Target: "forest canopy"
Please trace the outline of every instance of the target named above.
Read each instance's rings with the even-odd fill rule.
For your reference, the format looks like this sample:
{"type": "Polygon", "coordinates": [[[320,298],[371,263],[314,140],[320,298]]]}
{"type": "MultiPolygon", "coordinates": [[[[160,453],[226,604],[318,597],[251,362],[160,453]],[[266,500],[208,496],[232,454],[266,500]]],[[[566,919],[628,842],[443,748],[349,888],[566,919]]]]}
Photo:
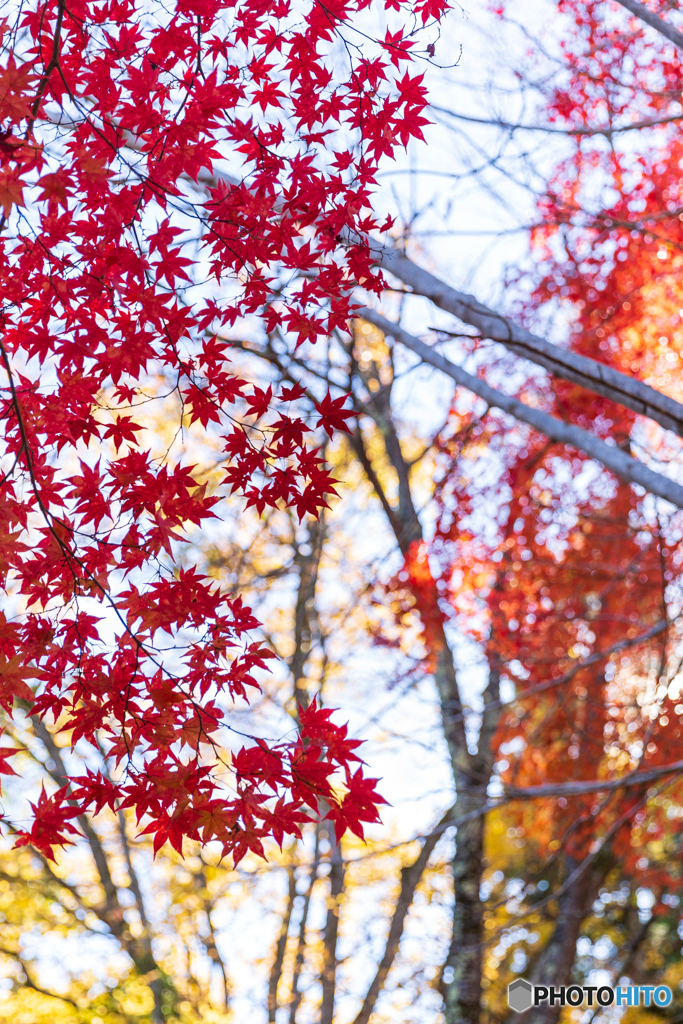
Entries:
{"type": "Polygon", "coordinates": [[[127,0],[34,0],[2,9],[0,64],[0,532],[0,776],[0,1021],[84,1024],[224,1024],[247,1019],[272,1024],[474,1024],[608,1021],[610,1009],[542,1004],[519,1016],[508,1004],[508,984],[669,987],[671,1003],[628,1005],[624,1024],[677,1020],[683,1012],[681,835],[683,754],[683,185],[683,19],[677,7],[633,0],[510,2],[466,11],[440,0],[131,3],[127,0]]]}

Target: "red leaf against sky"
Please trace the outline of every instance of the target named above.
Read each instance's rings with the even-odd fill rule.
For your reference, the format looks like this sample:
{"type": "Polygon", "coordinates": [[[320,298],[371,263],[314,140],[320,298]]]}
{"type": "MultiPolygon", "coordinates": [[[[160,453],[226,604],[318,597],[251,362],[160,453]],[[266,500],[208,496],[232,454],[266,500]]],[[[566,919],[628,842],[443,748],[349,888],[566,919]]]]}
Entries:
{"type": "MultiPolygon", "coordinates": [[[[179,0],[158,18],[141,8],[86,0],[67,10],[58,0],[30,0],[6,34],[0,65],[0,282],[3,298],[0,352],[2,443],[0,580],[11,580],[29,610],[1,635],[0,702],[9,713],[16,698],[33,705],[33,712],[72,731],[72,738],[126,770],[120,798],[135,809],[157,847],[167,839],[179,850],[184,835],[218,838],[237,859],[272,836],[299,831],[301,801],[336,800],[327,778],[357,760],[354,741],[325,718],[325,739],[255,745],[234,755],[239,798],[228,797],[216,769],[213,743],[231,700],[255,691],[268,654],[254,636],[256,617],[193,568],[176,569],[180,543],[214,516],[230,491],[258,510],[287,506],[315,517],[334,492],[334,480],[319,453],[322,431],[348,430],[345,398],[307,394],[297,387],[253,389],[232,371],[230,332],[247,322],[280,332],[294,348],[346,325],[353,305],[347,282],[354,277],[377,291],[382,287],[366,243],[342,244],[377,226],[367,211],[379,161],[418,134],[426,98],[419,79],[398,75],[417,44],[413,14],[424,19],[424,6],[405,4],[385,39],[371,40],[343,66],[331,54],[330,41],[366,8],[366,0],[320,5],[314,2],[199,4],[179,0]],[[160,457],[149,427],[153,403],[166,387],[182,407],[177,429],[221,449],[226,478],[213,494],[174,444],[160,457]]],[[[34,825],[19,838],[46,853],[70,840],[75,814],[111,805],[113,789],[90,767],[70,791],[37,799],[34,825]]],[[[372,820],[368,795],[348,821],[372,820]]],[[[438,18],[448,5],[431,2],[430,17],[438,18]]]]}

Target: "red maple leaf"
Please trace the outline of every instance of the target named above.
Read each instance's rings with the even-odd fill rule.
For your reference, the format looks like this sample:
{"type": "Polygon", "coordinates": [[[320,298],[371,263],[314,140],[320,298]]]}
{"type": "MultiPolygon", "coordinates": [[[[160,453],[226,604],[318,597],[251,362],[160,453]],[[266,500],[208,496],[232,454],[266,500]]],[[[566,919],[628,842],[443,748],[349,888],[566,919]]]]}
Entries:
{"type": "Polygon", "coordinates": [[[337,429],[349,433],[350,429],[345,421],[352,418],[356,415],[355,410],[343,409],[344,404],[349,395],[343,395],[336,399],[332,399],[329,391],[320,402],[316,402],[316,408],[319,414],[319,418],[316,425],[322,426],[331,438],[337,429]]]}

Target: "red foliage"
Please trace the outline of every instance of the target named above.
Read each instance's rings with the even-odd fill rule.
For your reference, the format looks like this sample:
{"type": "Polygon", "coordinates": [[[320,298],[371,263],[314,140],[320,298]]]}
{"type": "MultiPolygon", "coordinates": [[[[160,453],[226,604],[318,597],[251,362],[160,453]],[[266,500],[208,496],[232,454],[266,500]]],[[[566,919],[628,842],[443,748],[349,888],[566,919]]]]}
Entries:
{"type": "MultiPolygon", "coordinates": [[[[387,588],[398,600],[396,619],[398,624],[403,624],[415,609],[419,612],[421,627],[421,638],[424,644],[426,670],[433,670],[437,659],[443,648],[442,629],[445,617],[439,605],[438,595],[429,562],[429,546],[422,542],[412,541],[404,558],[403,566],[396,576],[388,583],[387,588]]],[[[381,637],[376,637],[375,642],[382,642],[381,637]]]]}
{"type": "MultiPolygon", "coordinates": [[[[618,778],[676,762],[683,758],[683,709],[676,696],[676,650],[681,624],[668,619],[678,614],[683,553],[679,518],[641,500],[624,484],[583,497],[558,486],[553,462],[560,456],[571,463],[575,478],[586,460],[536,440],[537,458],[517,462],[533,466],[532,478],[511,474],[510,531],[488,600],[492,633],[503,665],[516,661],[518,702],[503,719],[495,743],[522,741],[522,752],[511,758],[504,779],[517,785],[618,778]]],[[[605,17],[605,8],[570,0],[559,5],[571,27],[563,44],[567,72],[562,85],[547,96],[549,121],[571,133],[590,126],[591,133],[568,136],[568,155],[559,163],[539,206],[540,224],[532,233],[539,277],[527,312],[552,301],[573,314],[571,347],[680,398],[680,360],[683,353],[681,263],[680,125],[669,116],[671,103],[678,101],[683,73],[677,51],[643,25],[619,9],[617,18],[605,17]],[[642,121],[654,124],[634,141],[612,145],[593,130],[638,126],[642,121]]],[[[669,884],[665,870],[655,869],[644,855],[647,842],[680,829],[667,815],[668,798],[681,799],[677,774],[671,773],[649,789],[646,783],[536,805],[533,832],[542,847],[552,838],[577,859],[609,842],[624,872],[661,895],[669,884]]],[[[566,382],[554,381],[552,399],[556,414],[599,433],[609,431],[619,444],[630,445],[635,417],[624,409],[566,382]]],[[[661,432],[642,424],[652,451],[668,452],[661,432]]]]}
{"type": "Polygon", "coordinates": [[[18,837],[47,853],[68,840],[73,816],[108,804],[134,807],[157,849],[167,838],[180,850],[183,836],[219,841],[237,860],[249,849],[261,852],[263,837],[299,832],[303,806],[326,800],[339,832],[376,819],[377,795],[358,769],[344,730],[311,710],[295,743],[261,742],[234,753],[235,793],[228,797],[217,779],[212,735],[224,720],[223,697],[246,696],[271,654],[248,636],[258,625],[251,612],[192,569],[174,572],[173,551],[190,526],[214,517],[217,499],[193,478],[193,466],[170,463],[150,450],[144,420],[147,374],[164,381],[182,404],[185,426],[223,434],[227,485],[259,510],[282,503],[316,515],[335,484],[315,449],[316,428],[341,429],[350,414],[328,396],[318,401],[315,425],[295,416],[285,404],[302,396],[292,388],[255,390],[230,372],[230,343],[221,334],[243,317],[256,315],[298,344],[346,324],[350,309],[349,275],[378,290],[366,245],[352,240],[376,225],[367,213],[378,160],[420,133],[425,97],[420,76],[398,75],[416,43],[413,15],[429,29],[447,3],[386,4],[400,13],[393,31],[377,42],[353,27],[369,0],[328,3],[178,1],[169,8],[136,7],[126,0],[49,0],[18,7],[17,23],[0,25],[4,46],[0,60],[0,247],[3,468],[0,490],[0,573],[17,613],[0,624],[1,704],[9,712],[18,697],[38,716],[51,716],[79,742],[103,747],[123,767],[114,782],[93,771],[34,805],[35,823],[18,837]],[[336,797],[329,778],[339,768],[346,779],[346,796],[336,797]]]}
{"type": "MultiPolygon", "coordinates": [[[[547,96],[549,117],[556,127],[617,129],[614,145],[596,135],[575,135],[540,204],[541,225],[531,233],[541,271],[531,305],[554,301],[575,314],[570,341],[574,349],[648,382],[680,400],[683,293],[680,282],[682,242],[680,162],[683,157],[677,106],[683,75],[679,51],[621,9],[614,20],[594,5],[571,0],[560,5],[572,28],[563,47],[568,73],[565,83],[547,96]],[[635,143],[627,130],[633,125],[639,131],[635,143]]],[[[578,657],[570,635],[584,635],[583,659],[599,651],[613,651],[609,659],[598,658],[558,690],[554,712],[544,702],[543,739],[536,756],[546,779],[616,778],[631,769],[645,772],[683,759],[683,710],[676,693],[676,648],[679,638],[680,575],[683,558],[679,518],[640,501],[622,484],[609,500],[579,503],[565,558],[545,575],[545,594],[553,609],[533,627],[540,634],[538,649],[578,657]]],[[[649,842],[681,830],[667,814],[670,798],[681,799],[677,774],[670,774],[649,790],[645,783],[611,793],[574,798],[546,811],[552,829],[573,856],[586,855],[598,840],[611,842],[625,872],[661,896],[671,882],[666,869],[643,856],[649,842]]],[[[598,433],[609,430],[619,443],[629,446],[635,418],[622,408],[562,381],[553,385],[557,413],[598,433]]],[[[527,500],[525,535],[544,531],[562,512],[538,509],[538,488],[527,500]]],[[[535,601],[527,562],[509,612],[523,623],[526,601],[535,601]]],[[[639,424],[653,454],[667,460],[669,452],[664,432],[639,424]]],[[[528,751],[520,760],[519,779],[539,778],[528,751]]],[[[550,674],[560,675],[571,666],[567,659],[550,674]]]]}
{"type": "MultiPolygon", "coordinates": [[[[542,857],[562,848],[571,858],[585,859],[607,844],[623,872],[660,895],[672,885],[670,867],[648,844],[680,833],[680,823],[669,809],[680,804],[683,751],[683,702],[680,695],[681,588],[683,564],[682,517],[607,475],[578,451],[551,442],[493,412],[479,420],[454,413],[442,446],[437,488],[437,526],[431,543],[420,547],[421,576],[412,550],[393,587],[411,591],[403,609],[420,608],[428,654],[434,657],[433,624],[448,605],[455,625],[478,641],[490,667],[501,674],[503,706],[492,745],[504,786],[548,788],[545,799],[517,799],[504,812],[520,820],[542,857]],[[578,792],[559,797],[551,788],[572,783],[578,792]]],[[[679,51],[615,5],[563,0],[561,86],[547,93],[545,114],[555,130],[566,129],[561,156],[539,205],[538,225],[532,232],[531,298],[517,311],[532,324],[540,307],[552,302],[567,318],[571,348],[647,382],[681,400],[683,347],[683,207],[680,96],[683,73],[679,51]]],[[[660,430],[613,403],[568,382],[523,377],[520,362],[514,364],[520,391],[560,418],[627,445],[643,441],[654,460],[681,458],[660,430]]],[[[480,367],[498,384],[511,366],[511,357],[487,350],[480,367]]]]}

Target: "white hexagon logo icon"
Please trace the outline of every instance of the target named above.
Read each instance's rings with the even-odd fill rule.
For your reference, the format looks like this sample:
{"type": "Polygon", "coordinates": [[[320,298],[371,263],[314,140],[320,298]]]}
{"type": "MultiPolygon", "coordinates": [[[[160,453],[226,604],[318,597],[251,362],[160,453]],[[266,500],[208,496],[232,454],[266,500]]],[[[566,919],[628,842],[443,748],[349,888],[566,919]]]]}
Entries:
{"type": "Polygon", "coordinates": [[[508,986],[508,1003],[510,1008],[515,1011],[520,1013],[530,1008],[532,1004],[533,1000],[532,996],[533,992],[532,985],[527,981],[523,979],[518,979],[508,986]]]}

